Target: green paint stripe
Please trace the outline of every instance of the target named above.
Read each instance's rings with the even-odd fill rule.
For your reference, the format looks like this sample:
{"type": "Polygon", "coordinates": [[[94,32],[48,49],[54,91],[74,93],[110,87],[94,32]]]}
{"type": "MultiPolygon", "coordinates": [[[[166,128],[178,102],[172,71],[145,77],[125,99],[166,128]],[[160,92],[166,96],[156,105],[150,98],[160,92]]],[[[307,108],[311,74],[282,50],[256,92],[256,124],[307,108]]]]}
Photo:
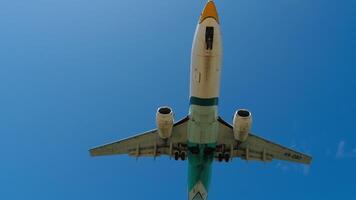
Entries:
{"type": "Polygon", "coordinates": [[[218,97],[210,98],[200,98],[192,96],[190,98],[190,104],[192,104],[202,106],[213,106],[218,105],[218,97]]]}

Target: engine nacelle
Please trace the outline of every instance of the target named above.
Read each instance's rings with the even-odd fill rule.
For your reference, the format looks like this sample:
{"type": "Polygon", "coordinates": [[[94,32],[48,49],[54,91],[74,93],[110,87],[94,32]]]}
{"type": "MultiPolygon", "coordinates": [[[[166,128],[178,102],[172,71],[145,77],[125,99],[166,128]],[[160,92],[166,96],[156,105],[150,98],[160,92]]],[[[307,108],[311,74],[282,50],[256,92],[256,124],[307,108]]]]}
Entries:
{"type": "Polygon", "coordinates": [[[233,127],[234,137],[235,139],[242,142],[246,140],[250,131],[252,124],[252,115],[249,111],[244,109],[239,109],[241,110],[236,111],[234,115],[233,123],[233,127]]]}
{"type": "Polygon", "coordinates": [[[173,116],[173,112],[171,108],[166,106],[164,107],[160,107],[157,109],[156,116],[156,123],[158,131],[159,136],[163,139],[167,139],[167,138],[171,137],[173,125],[173,120],[174,122],[173,116]]]}

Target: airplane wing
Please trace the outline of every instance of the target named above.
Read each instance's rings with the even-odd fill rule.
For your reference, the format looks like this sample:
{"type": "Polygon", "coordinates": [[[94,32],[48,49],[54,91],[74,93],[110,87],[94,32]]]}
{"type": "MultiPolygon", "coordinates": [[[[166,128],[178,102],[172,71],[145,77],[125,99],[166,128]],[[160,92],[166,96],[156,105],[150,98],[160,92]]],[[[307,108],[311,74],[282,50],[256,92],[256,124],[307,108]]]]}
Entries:
{"type": "Polygon", "coordinates": [[[179,149],[181,151],[186,150],[187,146],[186,142],[187,140],[187,122],[189,118],[187,117],[173,124],[172,135],[169,139],[162,139],[159,137],[157,129],[152,130],[126,139],[121,140],[108,144],[94,148],[89,150],[92,157],[93,156],[102,156],[120,154],[126,154],[137,157],[142,156],[149,156],[154,157],[164,155],[172,156],[174,152],[179,149]]]}
{"type": "Polygon", "coordinates": [[[274,159],[282,160],[300,163],[306,164],[310,164],[312,159],[310,156],[301,153],[283,146],[274,143],[255,135],[251,134],[250,133],[245,142],[239,142],[234,139],[233,131],[233,127],[228,123],[219,117],[219,130],[218,143],[217,145],[218,149],[223,149],[224,152],[230,153],[231,157],[239,157],[242,159],[247,160],[270,161],[274,159]]]}

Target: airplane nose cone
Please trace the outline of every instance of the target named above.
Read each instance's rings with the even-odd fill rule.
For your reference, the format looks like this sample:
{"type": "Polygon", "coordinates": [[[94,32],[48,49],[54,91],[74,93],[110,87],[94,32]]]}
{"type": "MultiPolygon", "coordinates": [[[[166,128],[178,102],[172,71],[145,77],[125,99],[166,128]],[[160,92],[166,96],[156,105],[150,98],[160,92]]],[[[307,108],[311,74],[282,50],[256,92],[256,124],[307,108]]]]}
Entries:
{"type": "Polygon", "coordinates": [[[205,7],[201,15],[200,19],[200,23],[202,23],[205,19],[209,18],[213,18],[214,19],[219,23],[219,19],[217,11],[215,4],[212,0],[209,0],[205,6],[205,7]]]}

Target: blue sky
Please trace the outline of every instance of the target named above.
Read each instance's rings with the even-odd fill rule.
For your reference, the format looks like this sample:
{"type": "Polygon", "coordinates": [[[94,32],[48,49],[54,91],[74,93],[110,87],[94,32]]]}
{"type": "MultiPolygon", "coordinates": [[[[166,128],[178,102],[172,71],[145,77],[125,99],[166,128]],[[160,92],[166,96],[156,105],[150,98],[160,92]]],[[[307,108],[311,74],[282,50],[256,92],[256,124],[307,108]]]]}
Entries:
{"type": "MultiPolygon", "coordinates": [[[[127,156],[115,157],[89,158],[88,149],[97,145],[122,138],[154,127],[154,117],[157,106],[169,105],[174,109],[177,119],[185,116],[188,110],[190,49],[196,24],[205,1],[150,0],[107,1],[1,0],[0,5],[0,151],[0,199],[167,199],[187,199],[187,163],[171,161],[167,158],[136,160],[127,156]]],[[[267,164],[237,160],[230,164],[214,163],[213,178],[209,199],[233,198],[248,199],[354,199],[356,171],[355,101],[356,31],[355,1],[317,0],[224,1],[218,0],[217,4],[222,27],[224,45],[224,55],[220,104],[220,115],[229,122],[236,108],[249,108],[254,114],[253,133],[312,155],[314,159],[310,167],[276,161],[267,164]]]]}

